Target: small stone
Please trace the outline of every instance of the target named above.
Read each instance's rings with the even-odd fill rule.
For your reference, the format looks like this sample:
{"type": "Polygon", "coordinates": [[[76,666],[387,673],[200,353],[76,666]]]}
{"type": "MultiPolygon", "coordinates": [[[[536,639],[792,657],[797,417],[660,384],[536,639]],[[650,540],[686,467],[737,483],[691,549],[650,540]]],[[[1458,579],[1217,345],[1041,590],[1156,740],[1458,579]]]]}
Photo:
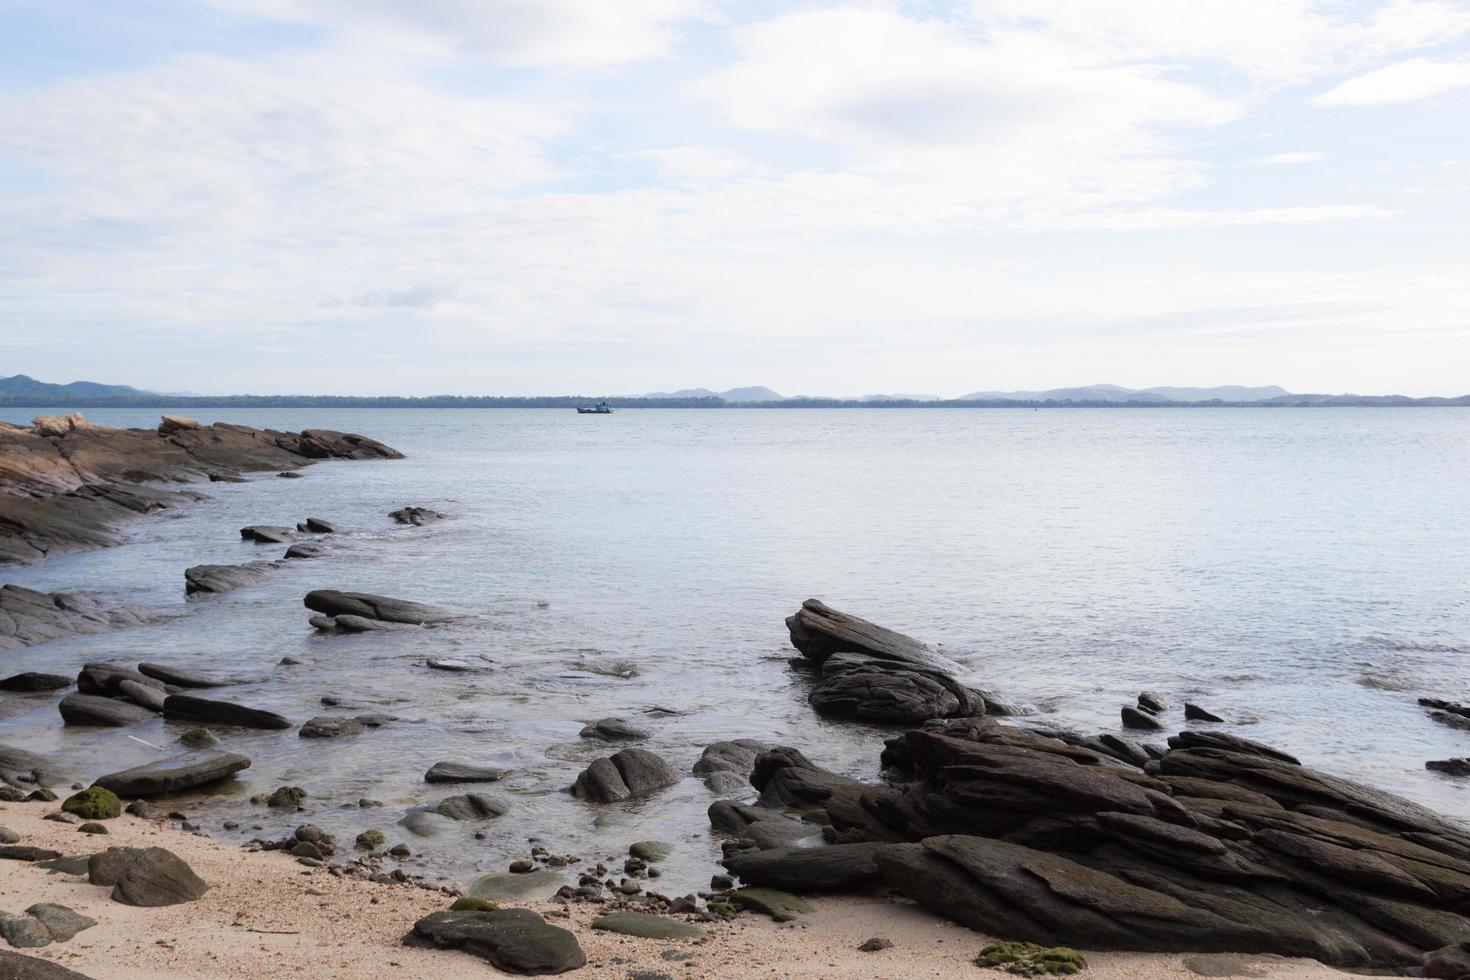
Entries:
{"type": "Polygon", "coordinates": [[[145,819],[149,817],[151,813],[151,808],[148,802],[143,800],[136,800],[127,805],[125,812],[138,817],[145,819]]]}
{"type": "Polygon", "coordinates": [[[405,844],[400,843],[391,847],[388,853],[395,857],[403,858],[411,855],[411,849],[405,844]]]}
{"type": "Polygon", "coordinates": [[[724,874],[714,874],[711,879],[711,890],[715,892],[721,892],[730,890],[734,885],[734,880],[730,875],[724,874]]]}
{"type": "Polygon", "coordinates": [[[109,834],[109,830],[105,825],[95,822],[86,822],[77,827],[78,832],[90,834],[98,834],[102,835],[109,834]]]}
{"type": "Polygon", "coordinates": [[[367,830],[358,834],[355,840],[355,847],[360,850],[374,850],[382,847],[386,843],[384,833],[376,830],[367,830]]]}
{"type": "Polygon", "coordinates": [[[221,740],[206,728],[196,727],[188,730],[182,734],[178,740],[180,744],[190,748],[207,748],[219,745],[221,740]]]}
{"type": "Polygon", "coordinates": [[[529,873],[535,870],[535,865],[533,861],[522,859],[514,861],[510,864],[508,870],[514,874],[524,874],[529,873]]]}
{"type": "Polygon", "coordinates": [[[0,844],[16,844],[20,839],[19,835],[15,832],[5,827],[0,827],[0,844]]]}
{"type": "Polygon", "coordinates": [[[893,947],[894,943],[886,938],[878,937],[873,937],[865,941],[857,947],[859,951],[866,952],[876,952],[888,949],[893,947]]]}

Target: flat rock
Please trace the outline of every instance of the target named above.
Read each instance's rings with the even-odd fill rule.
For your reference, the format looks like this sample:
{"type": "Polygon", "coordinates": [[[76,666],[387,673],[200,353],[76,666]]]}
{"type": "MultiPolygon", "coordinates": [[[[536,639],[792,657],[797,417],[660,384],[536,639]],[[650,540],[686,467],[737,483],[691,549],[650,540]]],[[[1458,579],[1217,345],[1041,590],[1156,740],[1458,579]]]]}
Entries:
{"type": "Polygon", "coordinates": [[[145,797],[166,794],[208,784],[226,778],[251,766],[250,758],[237,753],[205,750],[187,753],[101,776],[92,784],[108,789],[122,797],[145,797]]]}
{"type": "Polygon", "coordinates": [[[758,887],[744,887],[730,893],[729,900],[737,906],[764,914],[778,922],[791,921],[803,914],[813,911],[813,907],[796,896],[777,889],[758,887]]]}
{"type": "MultiPolygon", "coordinates": [[[[100,634],[145,624],[155,618],[141,610],[120,606],[84,595],[69,593],[44,593],[11,584],[0,586],[0,652],[14,650],[35,644],[70,636],[100,634]]],[[[8,499],[3,490],[4,478],[0,475],[0,565],[6,562],[6,535],[11,529],[6,526],[4,515],[8,499]]],[[[3,455],[4,438],[0,436],[0,455],[3,455]]]]}
{"type": "Polygon", "coordinates": [[[96,920],[76,912],[66,906],[50,903],[37,903],[26,909],[26,914],[40,921],[50,934],[53,941],[60,942],[68,941],[81,932],[96,925],[96,920]]]}
{"type": "Polygon", "coordinates": [[[229,678],[221,678],[207,673],[155,663],[140,663],[137,670],[143,675],[176,687],[203,689],[234,685],[240,682],[229,678]]]}
{"type": "Polygon", "coordinates": [[[299,542],[287,547],[282,559],[311,559],[323,557],[329,553],[329,549],[323,545],[313,542],[299,542]]]}
{"type": "Polygon", "coordinates": [[[879,872],[876,857],[881,850],[892,845],[883,843],[851,843],[809,848],[791,847],[741,852],[726,859],[723,865],[746,884],[797,892],[831,891],[855,888],[878,880],[879,872]]]}
{"type": "Polygon", "coordinates": [[[703,939],[706,933],[703,929],[667,916],[631,911],[613,911],[597,916],[590,924],[591,929],[642,938],[687,941],[703,939]]]}
{"type": "Polygon", "coordinates": [[[714,742],[705,747],[699,760],[695,761],[692,772],[696,775],[707,775],[718,772],[728,772],[748,776],[753,769],[757,756],[771,748],[767,743],[748,739],[714,742]]]}
{"type": "Polygon", "coordinates": [[[651,736],[651,731],[619,717],[607,717],[586,724],[579,733],[579,737],[607,741],[628,741],[645,739],[651,736]]]}
{"type": "Polygon", "coordinates": [[[578,776],[571,792],[578,798],[594,802],[609,803],[647,795],[677,783],[681,777],[672,767],[657,755],[642,749],[629,748],[595,761],[578,776]]]}
{"type": "Polygon", "coordinates": [[[470,884],[469,896],[499,902],[512,902],[535,898],[550,898],[567,880],[566,876],[558,872],[542,868],[525,874],[514,874],[507,872],[495,872],[478,877],[470,884]]]}
{"type": "Polygon", "coordinates": [[[60,852],[36,846],[16,844],[0,845],[0,859],[28,862],[36,862],[56,859],[61,857],[60,852]]]}
{"type": "Polygon", "coordinates": [[[241,538],[259,544],[282,543],[288,543],[296,539],[298,533],[290,527],[278,526],[254,525],[239,529],[241,538]]]}
{"type": "Polygon", "coordinates": [[[197,876],[184,860],[164,848],[149,848],[125,865],[112,891],[111,898],[121,904],[144,907],[157,907],[174,905],[194,901],[203,896],[209,886],[197,876]]]}
{"type": "Polygon", "coordinates": [[[87,694],[73,693],[63,698],[57,706],[66,725],[83,725],[121,727],[149,720],[158,717],[157,713],[129,701],[87,694]]]}
{"type": "Polygon", "coordinates": [[[137,684],[154,687],[160,690],[164,688],[163,682],[148,677],[135,670],[119,664],[92,662],[84,665],[77,677],[78,692],[83,694],[114,697],[121,695],[120,684],[124,681],[131,681],[137,684]]]}
{"type": "Polygon", "coordinates": [[[521,975],[554,975],[578,969],[586,964],[586,957],[572,932],[549,924],[539,914],[527,909],[503,909],[491,911],[437,912],[417,921],[413,927],[413,937],[444,948],[457,948],[481,957],[498,969],[521,975]]]}
{"type": "Polygon", "coordinates": [[[174,694],[164,701],[164,717],[203,722],[209,724],[276,730],[288,729],[294,726],[290,720],[276,713],[223,701],[208,699],[187,695],[174,694]]]}
{"type": "Polygon", "coordinates": [[[495,782],[510,774],[511,770],[473,765],[449,761],[442,761],[435,764],[425,773],[424,782],[436,783],[495,782]]]}
{"type": "Polygon", "coordinates": [[[184,571],[186,594],[191,596],[223,593],[254,584],[262,580],[269,571],[278,566],[273,562],[253,562],[233,565],[210,564],[191,566],[184,571]]]}
{"type": "Polygon", "coordinates": [[[309,610],[331,617],[356,616],[365,619],[394,623],[418,625],[444,622],[454,618],[454,614],[447,610],[422,603],[366,593],[351,593],[332,590],[317,590],[307,594],[303,602],[309,610]]]}

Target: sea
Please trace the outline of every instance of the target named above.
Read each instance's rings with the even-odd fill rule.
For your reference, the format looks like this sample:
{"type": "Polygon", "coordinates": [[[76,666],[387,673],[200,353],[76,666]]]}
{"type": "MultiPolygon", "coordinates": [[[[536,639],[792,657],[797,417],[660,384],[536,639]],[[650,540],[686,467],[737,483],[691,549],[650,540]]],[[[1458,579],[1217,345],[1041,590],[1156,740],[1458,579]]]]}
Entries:
{"type": "MultiPolygon", "coordinates": [[[[101,594],[164,617],[147,628],[55,641],[5,655],[7,670],[74,671],[87,661],[153,661],[250,679],[219,694],[293,718],[386,711],[402,720],[341,740],[300,739],[295,732],[220,731],[225,746],[254,761],[226,788],[169,803],[222,840],[280,837],[309,820],[346,843],[368,828],[411,846],[404,870],[457,886],[527,855],[533,841],[590,865],[644,839],[674,844],[660,889],[672,895],[707,887],[720,852],[705,812],[717,797],[694,775],[645,801],[593,806],[566,792],[582,767],[611,748],[578,737],[585,722],[618,715],[653,732],[645,744],[686,774],[708,742],[745,737],[796,747],[823,767],[874,781],[883,744],[896,730],[816,716],[782,621],[809,597],[935,644],[965,667],[966,680],[1032,708],[1018,723],[1120,733],[1120,708],[1146,689],[1171,697],[1170,732],[1186,727],[1177,705],[1191,700],[1228,719],[1222,729],[1293,752],[1306,764],[1396,792],[1457,818],[1470,818],[1470,783],[1424,770],[1425,760],[1470,756],[1470,733],[1434,722],[1417,698],[1470,699],[1470,410],[1456,408],[1337,408],[622,410],[604,417],[559,410],[199,410],[197,418],[281,429],[328,428],[365,434],[403,451],[406,460],[313,464],[295,481],[263,473],[242,484],[203,484],[210,500],[127,524],[125,545],[0,571],[0,583],[101,594]],[[279,558],[282,547],[242,542],[237,529],[248,524],[293,524],[312,515],[338,524],[327,558],[287,562],[254,587],[187,601],[182,572],[191,565],[279,558]],[[450,607],[463,617],[448,626],[394,633],[326,637],[311,629],[301,597],[316,588],[374,592],[450,607]],[[510,803],[505,816],[418,839],[397,822],[410,807],[461,791],[489,793],[510,803]],[[513,769],[499,784],[427,786],[423,773],[441,759],[513,769]],[[249,801],[284,784],[307,789],[306,811],[286,814],[249,801]],[[450,515],[426,527],[396,526],[387,514],[412,504],[450,515]],[[430,657],[470,661],[469,673],[427,669],[430,657]]],[[[80,780],[176,752],[181,724],[159,720],[123,729],[63,728],[53,698],[8,698],[0,742],[60,755],[80,780]]],[[[85,410],[95,422],[152,428],[157,410],[85,410]]],[[[17,422],[59,409],[0,409],[0,419],[17,422]]]]}

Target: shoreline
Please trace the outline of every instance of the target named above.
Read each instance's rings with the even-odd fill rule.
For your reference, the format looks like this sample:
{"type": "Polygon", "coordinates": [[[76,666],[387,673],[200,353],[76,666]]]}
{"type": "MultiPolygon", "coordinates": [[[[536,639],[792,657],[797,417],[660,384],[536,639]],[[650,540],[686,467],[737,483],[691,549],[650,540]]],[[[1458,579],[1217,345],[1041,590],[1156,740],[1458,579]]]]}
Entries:
{"type": "MultiPolygon", "coordinates": [[[[169,826],[166,821],[125,815],[105,822],[111,832],[104,837],[79,834],[73,826],[42,819],[55,803],[0,803],[0,824],[18,833],[22,843],[51,848],[68,855],[89,854],[109,846],[162,846],[182,856],[212,888],[197,902],[161,908],[134,908],[109,901],[107,888],[19,861],[0,861],[0,911],[18,911],[38,901],[65,904],[99,923],[64,943],[19,951],[101,980],[316,976],[375,979],[386,971],[409,980],[502,973],[469,953],[404,946],[401,940],[419,917],[448,907],[451,898],[436,890],[331,876],[324,868],[304,868],[282,851],[254,852],[169,826]]],[[[980,977],[1009,975],[975,967],[969,961],[993,939],[930,915],[907,901],[875,897],[811,898],[815,911],[786,926],[745,912],[731,922],[710,925],[708,938],[693,943],[636,938],[591,930],[589,922],[602,907],[541,901],[523,905],[544,914],[568,908],[571,917],[548,920],[572,931],[589,958],[586,966],[570,975],[593,978],[665,975],[682,978],[861,976],[894,980],[971,974],[980,977]],[[895,947],[873,954],[855,948],[875,935],[891,940],[895,947]],[[694,954],[690,959],[665,959],[668,951],[694,954]]],[[[1349,975],[1314,962],[1269,956],[1084,952],[1089,965],[1085,975],[1100,980],[1156,980],[1225,975],[1325,980],[1349,975]]]]}

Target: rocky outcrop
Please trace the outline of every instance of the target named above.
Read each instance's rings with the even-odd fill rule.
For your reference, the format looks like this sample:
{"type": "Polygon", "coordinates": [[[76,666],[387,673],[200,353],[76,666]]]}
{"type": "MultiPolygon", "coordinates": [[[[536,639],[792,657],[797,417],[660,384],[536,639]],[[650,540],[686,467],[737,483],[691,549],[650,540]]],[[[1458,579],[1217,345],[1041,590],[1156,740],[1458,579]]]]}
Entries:
{"type": "Polygon", "coordinates": [[[1400,798],[1307,768],[1285,752],[1223,732],[1190,730],[1170,738],[1168,749],[1139,767],[1069,741],[982,718],[907,732],[891,741],[883,757],[892,782],[869,786],[824,775],[793,749],[778,749],[758,759],[752,782],[782,788],[769,803],[822,810],[835,839],[868,842],[814,849],[829,856],[737,854],[728,863],[749,870],[751,882],[810,890],[845,888],[849,882],[879,882],[960,923],[1009,939],[1106,949],[1262,953],[1308,956],[1339,966],[1392,970],[1412,966],[1426,953],[1470,938],[1470,829],[1400,798]]]}
{"type": "Polygon", "coordinates": [[[310,620],[314,626],[325,631],[342,630],[356,632],[374,629],[373,624],[406,625],[424,625],[444,622],[454,618],[454,614],[447,610],[421,603],[373,594],[343,592],[332,590],[314,590],[304,597],[304,606],[321,615],[310,620]]]}
{"type": "Polygon", "coordinates": [[[92,424],[80,415],[40,419],[30,428],[0,427],[0,563],[33,563],[57,554],[113,545],[120,541],[114,526],[135,515],[183,505],[202,498],[198,492],[160,487],[207,480],[214,474],[291,469],[324,459],[397,459],[402,454],[363,436],[319,429],[292,433],[221,423],[208,426],[188,426],[188,420],[170,419],[157,430],[121,429],[92,424]]]}
{"type": "Polygon", "coordinates": [[[833,609],[815,599],[808,599],[786,622],[792,644],[812,664],[820,669],[820,678],[808,697],[815,710],[830,716],[885,723],[918,723],[929,719],[1012,713],[1010,704],[964,685],[957,678],[963,668],[918,640],[833,609]]]}
{"type": "Polygon", "coordinates": [[[641,749],[629,748],[595,761],[577,777],[571,791],[577,798],[600,803],[610,803],[647,795],[678,782],[680,777],[670,765],[654,753],[641,749]]]}
{"type": "Polygon", "coordinates": [[[191,596],[201,594],[219,594],[257,583],[271,570],[279,566],[277,562],[262,562],[231,565],[198,565],[187,568],[184,573],[186,594],[191,596]]]}
{"type": "Polygon", "coordinates": [[[122,797],[145,797],[180,791],[222,780],[251,766],[250,758],[240,754],[220,751],[197,751],[107,774],[94,781],[93,786],[107,789],[122,797]]]}
{"type": "MultiPolygon", "coordinates": [[[[43,593],[11,584],[0,586],[0,652],[18,649],[49,640],[78,635],[100,634],[118,629],[143,625],[152,621],[140,611],[108,604],[88,596],[66,593],[43,593]]],[[[0,512],[0,562],[4,561],[5,520],[0,512]]],[[[0,511],[4,505],[4,493],[0,489],[0,511]]]]}

